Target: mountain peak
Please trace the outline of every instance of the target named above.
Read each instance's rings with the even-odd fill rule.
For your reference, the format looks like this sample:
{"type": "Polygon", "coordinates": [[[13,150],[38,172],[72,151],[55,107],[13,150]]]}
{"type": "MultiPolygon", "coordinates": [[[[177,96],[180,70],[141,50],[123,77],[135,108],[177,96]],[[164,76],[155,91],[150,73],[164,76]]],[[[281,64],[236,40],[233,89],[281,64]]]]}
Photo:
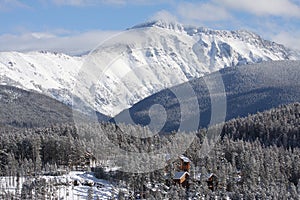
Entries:
{"type": "Polygon", "coordinates": [[[181,24],[175,21],[168,20],[164,20],[160,19],[161,20],[157,20],[147,21],[147,22],[136,25],[131,28],[129,28],[129,30],[132,29],[146,28],[155,27],[164,28],[173,30],[177,30],[182,31],[184,30],[184,26],[181,24]]]}

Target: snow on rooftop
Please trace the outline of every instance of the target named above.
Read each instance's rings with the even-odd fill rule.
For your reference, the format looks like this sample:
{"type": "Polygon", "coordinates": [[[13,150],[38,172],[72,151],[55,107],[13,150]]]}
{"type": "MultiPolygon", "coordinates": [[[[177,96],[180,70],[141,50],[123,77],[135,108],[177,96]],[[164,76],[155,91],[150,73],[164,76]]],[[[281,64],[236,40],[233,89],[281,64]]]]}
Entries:
{"type": "Polygon", "coordinates": [[[185,156],[183,155],[181,155],[180,158],[181,159],[185,162],[191,162],[191,160],[185,156]]]}
{"type": "Polygon", "coordinates": [[[187,172],[182,171],[180,172],[175,172],[173,179],[177,180],[180,179],[187,174],[188,175],[190,174],[187,172]]]}

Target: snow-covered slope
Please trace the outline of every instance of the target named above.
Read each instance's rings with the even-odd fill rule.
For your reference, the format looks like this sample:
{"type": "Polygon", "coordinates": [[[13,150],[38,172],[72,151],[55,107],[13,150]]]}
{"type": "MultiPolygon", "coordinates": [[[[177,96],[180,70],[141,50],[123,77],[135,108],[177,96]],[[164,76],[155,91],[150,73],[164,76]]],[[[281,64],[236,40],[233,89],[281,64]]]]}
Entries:
{"type": "Polygon", "coordinates": [[[300,54],[273,42],[267,41],[255,34],[247,31],[221,31],[182,25],[177,23],[168,23],[161,21],[155,21],[136,26],[104,43],[90,56],[75,57],[47,52],[32,52],[28,53],[6,52],[0,53],[0,84],[7,84],[38,91],[51,96],[67,104],[71,104],[74,85],[82,86],[86,88],[75,88],[76,95],[89,106],[106,115],[113,116],[144,98],[165,88],[176,85],[226,67],[235,66],[271,60],[299,60],[300,54]],[[87,64],[96,57],[97,65],[102,67],[95,69],[102,71],[96,74],[93,68],[88,69],[87,64]],[[110,70],[105,70],[108,65],[110,70]]]}
{"type": "Polygon", "coordinates": [[[31,52],[27,53],[11,52],[0,52],[0,84],[16,86],[23,89],[34,90],[48,95],[71,106],[72,100],[71,89],[72,89],[83,61],[83,57],[72,57],[67,55],[42,51],[44,52],[31,52]]]}

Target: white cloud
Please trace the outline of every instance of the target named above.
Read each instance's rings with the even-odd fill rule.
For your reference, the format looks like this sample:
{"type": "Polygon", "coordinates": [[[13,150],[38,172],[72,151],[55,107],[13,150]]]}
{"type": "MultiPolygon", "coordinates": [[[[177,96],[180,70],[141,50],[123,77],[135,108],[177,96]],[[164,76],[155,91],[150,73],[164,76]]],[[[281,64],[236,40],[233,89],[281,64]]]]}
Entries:
{"type": "Polygon", "coordinates": [[[229,0],[206,0],[208,1],[188,2],[183,2],[177,5],[175,11],[176,15],[185,23],[202,24],[205,26],[210,26],[218,29],[222,28],[237,29],[249,29],[260,34],[264,38],[277,42],[294,49],[300,50],[300,33],[299,26],[292,21],[299,18],[300,18],[300,0],[229,0]]]}
{"type": "Polygon", "coordinates": [[[150,5],[164,3],[173,1],[171,0],[159,0],[155,1],[143,0],[52,0],[53,3],[57,5],[61,5],[78,6],[82,6],[99,5],[103,4],[110,5],[124,5],[128,4],[143,5],[150,5]]]}
{"type": "Polygon", "coordinates": [[[89,0],[53,0],[53,3],[57,5],[67,5],[76,6],[80,6],[88,3],[89,4],[92,2],[89,0]]]}
{"type": "Polygon", "coordinates": [[[203,2],[183,2],[177,5],[177,15],[186,20],[196,20],[200,22],[209,22],[224,21],[231,20],[236,18],[234,11],[238,11],[251,14],[255,17],[264,16],[292,17],[300,18],[300,5],[291,0],[250,0],[210,0],[203,2]]]}
{"type": "Polygon", "coordinates": [[[182,3],[177,6],[177,11],[181,18],[189,20],[197,20],[202,22],[217,21],[222,21],[227,20],[232,18],[231,14],[225,9],[224,8],[213,3],[182,3]]]}
{"type": "Polygon", "coordinates": [[[38,32],[26,33],[17,35],[9,34],[0,35],[0,41],[1,51],[33,51],[46,50],[56,52],[61,52],[66,53],[72,55],[83,53],[91,50],[106,39],[117,33],[116,31],[90,31],[83,33],[70,35],[68,36],[61,36],[50,33],[38,32]]]}
{"type": "Polygon", "coordinates": [[[171,22],[178,21],[177,17],[173,15],[169,12],[165,10],[162,10],[158,12],[153,15],[150,19],[151,20],[163,20],[169,22],[171,22]]]}
{"type": "Polygon", "coordinates": [[[215,3],[225,7],[229,9],[237,10],[250,13],[255,15],[264,16],[268,16],[273,15],[271,16],[290,17],[300,17],[300,6],[290,0],[250,0],[252,1],[246,0],[213,0],[215,3]]]}
{"type": "Polygon", "coordinates": [[[300,50],[300,30],[296,31],[290,31],[292,32],[285,31],[279,32],[279,33],[272,36],[272,40],[291,48],[296,50],[300,50]]]}

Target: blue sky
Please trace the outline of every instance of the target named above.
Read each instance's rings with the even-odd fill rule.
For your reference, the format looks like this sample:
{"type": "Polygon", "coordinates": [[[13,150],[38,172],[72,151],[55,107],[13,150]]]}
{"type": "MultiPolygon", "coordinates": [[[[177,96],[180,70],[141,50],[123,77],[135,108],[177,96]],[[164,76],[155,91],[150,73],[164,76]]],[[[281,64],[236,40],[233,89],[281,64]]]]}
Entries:
{"type": "Polygon", "coordinates": [[[86,51],[94,47],[105,38],[117,32],[146,21],[156,19],[175,20],[181,23],[207,27],[217,29],[225,29],[229,30],[244,29],[253,31],[263,36],[264,38],[272,40],[285,45],[291,48],[300,49],[300,0],[202,0],[194,1],[172,0],[159,0],[155,1],[141,0],[21,0],[0,0],[0,51],[8,51],[13,50],[17,51],[46,50],[63,52],[71,54],[75,54],[82,50],[86,51]]]}

